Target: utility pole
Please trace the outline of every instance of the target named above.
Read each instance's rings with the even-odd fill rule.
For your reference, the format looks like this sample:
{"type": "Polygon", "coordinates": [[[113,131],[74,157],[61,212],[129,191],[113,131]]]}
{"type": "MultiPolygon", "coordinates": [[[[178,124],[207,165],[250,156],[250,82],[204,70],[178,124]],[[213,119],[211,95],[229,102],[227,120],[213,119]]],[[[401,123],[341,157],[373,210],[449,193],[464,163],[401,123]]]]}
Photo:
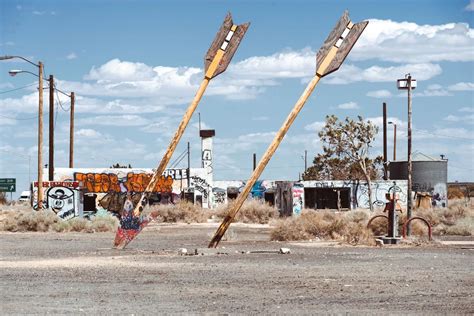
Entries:
{"type": "Polygon", "coordinates": [[[256,153],[253,153],[253,170],[257,169],[256,168],[256,153]]]}
{"type": "Polygon", "coordinates": [[[394,145],[393,152],[393,160],[396,161],[396,147],[397,131],[397,124],[394,124],[394,143],[393,147],[394,145]]]}
{"type": "Polygon", "coordinates": [[[306,172],[307,168],[307,150],[305,150],[305,154],[304,159],[305,168],[304,172],[306,172]]]}
{"type": "MultiPolygon", "coordinates": [[[[412,217],[412,207],[413,203],[412,198],[412,109],[411,90],[416,88],[416,79],[412,79],[412,75],[406,74],[404,79],[397,79],[397,85],[398,89],[403,90],[407,90],[408,94],[408,142],[407,181],[407,221],[412,217]]],[[[410,223],[407,227],[406,235],[410,237],[411,231],[410,223]]]]}
{"type": "Polygon", "coordinates": [[[387,107],[385,102],[383,102],[383,164],[384,176],[384,180],[387,180],[387,107]]]}
{"type": "MultiPolygon", "coordinates": [[[[410,74],[408,74],[408,132],[408,187],[407,191],[408,195],[407,196],[408,200],[407,207],[407,221],[412,217],[412,153],[412,112],[411,91],[411,87],[412,83],[411,82],[412,78],[410,74]]],[[[410,236],[411,232],[411,228],[410,225],[407,225],[407,236],[410,236]]]]}
{"type": "Polygon", "coordinates": [[[69,153],[69,168],[73,168],[74,164],[73,162],[74,160],[74,119],[75,99],[75,93],[71,91],[70,97],[71,101],[70,112],[70,126],[69,153]]]}
{"type": "Polygon", "coordinates": [[[54,78],[52,74],[49,77],[49,151],[48,174],[48,181],[54,181],[54,78]]]}
{"type": "Polygon", "coordinates": [[[188,190],[190,187],[190,142],[187,142],[187,163],[188,167],[187,174],[187,184],[188,190]]]}
{"type": "Polygon", "coordinates": [[[39,94],[38,117],[38,162],[37,160],[38,166],[38,184],[37,205],[37,210],[41,210],[43,207],[43,161],[42,157],[43,137],[43,63],[38,61],[39,75],[38,73],[39,79],[39,94]]]}

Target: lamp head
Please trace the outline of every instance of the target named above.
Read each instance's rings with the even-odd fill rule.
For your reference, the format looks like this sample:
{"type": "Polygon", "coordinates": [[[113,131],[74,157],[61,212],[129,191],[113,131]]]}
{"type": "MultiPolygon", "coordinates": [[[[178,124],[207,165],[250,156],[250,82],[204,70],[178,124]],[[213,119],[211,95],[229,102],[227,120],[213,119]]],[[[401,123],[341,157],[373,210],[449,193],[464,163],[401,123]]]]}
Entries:
{"type": "Polygon", "coordinates": [[[19,73],[23,72],[22,70],[14,69],[13,69],[9,71],[10,76],[14,76],[19,73]]]}

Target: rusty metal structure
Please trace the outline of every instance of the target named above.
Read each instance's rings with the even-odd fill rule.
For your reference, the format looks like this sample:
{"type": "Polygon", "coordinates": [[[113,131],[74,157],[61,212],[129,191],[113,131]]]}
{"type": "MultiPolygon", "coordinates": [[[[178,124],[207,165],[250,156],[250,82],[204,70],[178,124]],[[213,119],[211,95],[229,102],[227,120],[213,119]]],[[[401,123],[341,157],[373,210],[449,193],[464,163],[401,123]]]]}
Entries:
{"type": "Polygon", "coordinates": [[[348,12],[345,11],[318,52],[316,58],[316,73],[296,103],[272,142],[263,156],[247,182],[243,190],[239,195],[207,247],[212,248],[217,246],[232,222],[244,202],[247,198],[253,186],[260,176],[299,113],[314,90],[320,79],[333,72],[338,70],[367,25],[367,21],[354,24],[350,20],[348,12]]]}
{"type": "Polygon", "coordinates": [[[147,196],[153,191],[166,168],[187,126],[211,79],[225,71],[229,64],[249,26],[250,23],[235,25],[229,12],[223,23],[205,57],[205,74],[200,86],[196,94],[184,115],[182,120],[163,157],[155,172],[140,199],[134,207],[130,196],[126,199],[131,203],[124,203],[124,209],[121,215],[120,226],[117,231],[114,243],[114,247],[118,249],[123,249],[135,238],[148,223],[149,219],[142,217],[142,212],[147,202],[147,196]]]}

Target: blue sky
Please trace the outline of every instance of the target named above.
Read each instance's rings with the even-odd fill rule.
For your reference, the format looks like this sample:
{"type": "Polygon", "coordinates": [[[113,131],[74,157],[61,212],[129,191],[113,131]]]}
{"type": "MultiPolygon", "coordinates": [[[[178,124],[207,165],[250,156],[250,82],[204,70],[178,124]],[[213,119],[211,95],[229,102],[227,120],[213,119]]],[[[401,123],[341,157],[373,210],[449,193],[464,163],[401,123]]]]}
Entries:
{"type": "MultiPolygon", "coordinates": [[[[326,115],[334,114],[341,118],[361,116],[381,125],[382,102],[387,102],[389,119],[398,124],[397,157],[406,160],[406,132],[407,110],[406,94],[396,90],[396,80],[409,72],[419,81],[413,102],[414,149],[435,157],[443,154],[449,159],[448,177],[450,181],[474,181],[474,67],[473,1],[286,1],[8,1],[0,2],[0,55],[20,55],[45,64],[45,75],[55,74],[60,89],[77,93],[75,167],[107,167],[117,162],[138,167],[156,167],[202,77],[203,58],[227,12],[232,11],[234,23],[252,22],[226,73],[213,79],[176,151],[175,157],[185,150],[188,140],[192,147],[192,166],[199,167],[200,144],[197,127],[199,111],[204,126],[217,130],[214,142],[214,180],[248,179],[252,165],[252,153],[262,155],[315,71],[315,54],[341,14],[348,8],[352,21],[370,20],[369,25],[340,70],[322,80],[302,111],[262,176],[267,179],[296,179],[305,166],[302,157],[307,149],[309,164],[321,147],[317,135],[326,115]]],[[[28,177],[28,157],[31,156],[31,178],[35,179],[37,144],[37,96],[34,77],[24,73],[13,78],[7,74],[10,69],[36,70],[29,64],[17,61],[0,61],[0,177],[16,177],[19,191],[26,189],[28,177]]],[[[68,159],[68,99],[62,98],[63,111],[59,106],[56,118],[56,167],[66,167],[68,159]]],[[[380,132],[371,155],[382,154],[382,145],[380,132]]],[[[45,160],[47,164],[47,113],[45,113],[45,160]]],[[[392,156],[392,130],[389,125],[389,156],[392,156]]],[[[49,106],[45,92],[45,110],[49,106]]]]}

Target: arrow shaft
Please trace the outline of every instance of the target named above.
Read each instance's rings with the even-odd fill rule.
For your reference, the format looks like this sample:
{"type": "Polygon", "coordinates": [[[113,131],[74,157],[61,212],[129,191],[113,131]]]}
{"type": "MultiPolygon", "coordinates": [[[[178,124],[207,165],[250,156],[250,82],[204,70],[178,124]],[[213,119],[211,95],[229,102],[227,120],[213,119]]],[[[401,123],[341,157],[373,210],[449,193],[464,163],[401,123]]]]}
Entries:
{"type": "Polygon", "coordinates": [[[196,94],[184,115],[182,120],[171,141],[162,159],[150,181],[147,186],[144,193],[142,193],[139,203],[136,204],[134,211],[134,215],[137,216],[141,213],[140,207],[141,207],[146,194],[152,192],[164,171],[172,156],[190,120],[202,97],[208,85],[210,80],[208,78],[204,78],[196,94]]]}
{"type": "Polygon", "coordinates": [[[255,183],[258,179],[285,136],[290,127],[302,109],[311,94],[320,80],[320,76],[318,75],[312,79],[294,106],[293,110],[290,113],[280,129],[275,136],[272,142],[261,159],[258,165],[247,182],[244,188],[232,205],[230,209],[208,246],[210,248],[217,247],[218,244],[243,204],[255,183]]]}
{"type": "MultiPolygon", "coordinates": [[[[185,113],[182,120],[171,141],[161,161],[146,188],[144,192],[142,193],[138,202],[134,207],[133,212],[133,217],[139,217],[145,205],[145,198],[147,194],[153,191],[156,185],[166,168],[188,124],[204,93],[208,85],[224,55],[224,49],[220,49],[211,62],[212,68],[207,70],[198,90],[185,113]]],[[[130,239],[123,239],[117,238],[120,234],[120,227],[116,235],[115,247],[118,249],[123,249],[141,230],[147,223],[144,223],[141,229],[130,239]]]]}

